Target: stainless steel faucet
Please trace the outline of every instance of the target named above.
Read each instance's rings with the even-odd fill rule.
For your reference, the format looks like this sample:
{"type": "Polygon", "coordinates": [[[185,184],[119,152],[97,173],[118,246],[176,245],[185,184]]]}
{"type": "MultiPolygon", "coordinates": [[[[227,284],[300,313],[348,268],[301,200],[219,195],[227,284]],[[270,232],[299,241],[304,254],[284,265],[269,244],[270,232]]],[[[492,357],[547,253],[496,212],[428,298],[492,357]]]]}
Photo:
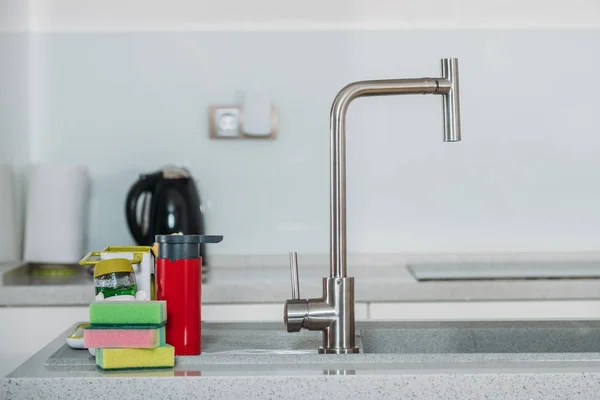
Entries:
{"type": "Polygon", "coordinates": [[[296,253],[290,253],[290,262],[292,289],[292,299],[285,301],[284,320],[288,332],[299,332],[301,328],[323,331],[323,343],[318,353],[335,354],[357,353],[359,350],[355,343],[354,278],[347,276],[346,207],[346,178],[345,119],[348,107],[353,100],[360,97],[414,94],[441,94],[443,100],[444,142],[461,141],[458,66],[457,58],[446,58],[441,60],[442,78],[424,78],[360,81],[351,83],[340,90],[333,102],[330,117],[331,152],[330,157],[330,270],[329,277],[323,278],[323,294],[322,298],[300,299],[298,272],[298,261],[296,253]]]}

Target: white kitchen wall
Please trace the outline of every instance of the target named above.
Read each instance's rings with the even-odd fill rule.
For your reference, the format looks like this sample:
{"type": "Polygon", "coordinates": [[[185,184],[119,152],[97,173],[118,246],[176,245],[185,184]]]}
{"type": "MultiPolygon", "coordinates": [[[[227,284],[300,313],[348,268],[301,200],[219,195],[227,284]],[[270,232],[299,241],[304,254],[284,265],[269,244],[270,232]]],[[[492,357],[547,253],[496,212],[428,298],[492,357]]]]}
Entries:
{"type": "Polygon", "coordinates": [[[29,161],[28,138],[29,131],[28,124],[28,71],[29,67],[28,58],[28,46],[29,36],[27,32],[28,26],[28,10],[26,1],[16,0],[0,0],[0,153],[0,163],[7,163],[14,164],[18,168],[29,161]]]}
{"type": "Polygon", "coordinates": [[[179,30],[200,29],[221,30],[240,29],[283,29],[287,30],[306,29],[360,29],[467,28],[489,29],[506,28],[579,28],[600,26],[600,4],[595,0],[429,0],[425,1],[403,0],[307,0],[299,2],[272,0],[223,0],[219,1],[201,0],[105,0],[29,0],[30,26],[36,30],[46,31],[149,30],[179,30]]]}
{"type": "Polygon", "coordinates": [[[597,149],[600,145],[595,130],[597,56],[600,22],[600,3],[587,0],[432,0],[427,2],[376,0],[281,2],[273,0],[240,1],[154,0],[0,0],[0,162],[52,161],[88,163],[92,169],[94,193],[88,250],[131,242],[123,217],[124,194],[138,173],[153,170],[170,161],[189,165],[198,180],[210,232],[226,234],[225,242],[210,248],[216,254],[281,253],[291,250],[323,254],[328,251],[328,118],[331,101],[340,87],[355,79],[438,75],[439,57],[460,57],[464,142],[456,144],[441,143],[440,99],[430,96],[358,100],[350,109],[348,133],[348,215],[350,252],[576,250],[595,249],[600,226],[597,149]],[[217,142],[208,140],[206,108],[211,104],[231,102],[238,92],[257,84],[265,86],[280,109],[280,137],[274,142],[217,142]]]}
{"type": "Polygon", "coordinates": [[[28,0],[0,0],[0,32],[4,33],[9,32],[24,32],[29,30],[30,10],[30,5],[28,0]]]}
{"type": "Polygon", "coordinates": [[[28,34],[21,32],[0,32],[0,136],[1,140],[0,149],[0,163],[9,163],[19,165],[24,165],[29,161],[28,138],[29,129],[28,122],[28,34]]]}
{"type": "Polygon", "coordinates": [[[27,30],[28,11],[26,2],[19,0],[0,0],[0,164],[11,164],[16,175],[17,211],[22,222],[24,207],[22,207],[24,196],[24,179],[25,169],[30,160],[29,147],[29,37],[27,30]]]}
{"type": "Polygon", "coordinates": [[[339,89],[352,80],[439,75],[439,57],[459,57],[461,80],[463,143],[442,143],[441,98],[432,96],[360,99],[350,107],[348,118],[348,232],[349,252],[577,250],[596,249],[600,232],[600,141],[596,121],[600,83],[594,78],[600,66],[599,30],[491,30],[409,30],[381,31],[341,30],[301,31],[233,31],[84,33],[80,32],[36,32],[36,58],[32,138],[32,160],[88,163],[93,177],[93,199],[89,249],[131,242],[124,220],[123,200],[136,175],[175,161],[188,165],[198,180],[201,197],[209,208],[206,215],[208,232],[225,234],[225,240],[209,250],[214,254],[242,254],[298,252],[324,253],[328,251],[329,158],[328,117],[332,100],[339,89]],[[280,136],[275,142],[245,141],[212,141],[208,140],[207,106],[232,101],[236,93],[257,84],[266,88],[280,111],[280,136]]]}

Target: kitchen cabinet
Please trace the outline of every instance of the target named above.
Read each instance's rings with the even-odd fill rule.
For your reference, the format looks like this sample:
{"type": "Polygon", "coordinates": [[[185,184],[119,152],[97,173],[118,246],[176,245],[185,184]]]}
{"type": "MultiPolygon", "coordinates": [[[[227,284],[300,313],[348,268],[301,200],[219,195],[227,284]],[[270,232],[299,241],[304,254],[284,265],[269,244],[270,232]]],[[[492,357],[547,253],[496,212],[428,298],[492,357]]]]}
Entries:
{"type": "Polygon", "coordinates": [[[0,376],[6,375],[41,348],[54,339],[71,325],[78,320],[84,321],[88,319],[88,307],[5,307],[0,309],[0,366],[0,376]]]}

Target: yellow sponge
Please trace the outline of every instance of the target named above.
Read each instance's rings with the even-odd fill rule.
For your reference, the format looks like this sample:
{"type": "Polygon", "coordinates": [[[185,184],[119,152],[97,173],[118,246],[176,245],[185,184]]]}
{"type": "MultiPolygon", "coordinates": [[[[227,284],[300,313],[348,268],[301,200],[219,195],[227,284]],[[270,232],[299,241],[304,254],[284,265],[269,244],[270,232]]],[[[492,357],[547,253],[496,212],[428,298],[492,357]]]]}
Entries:
{"type": "Polygon", "coordinates": [[[165,344],[161,346],[153,348],[98,348],[96,351],[96,362],[97,366],[104,370],[125,369],[154,368],[166,368],[173,367],[175,362],[174,347],[168,344],[165,344]]]}

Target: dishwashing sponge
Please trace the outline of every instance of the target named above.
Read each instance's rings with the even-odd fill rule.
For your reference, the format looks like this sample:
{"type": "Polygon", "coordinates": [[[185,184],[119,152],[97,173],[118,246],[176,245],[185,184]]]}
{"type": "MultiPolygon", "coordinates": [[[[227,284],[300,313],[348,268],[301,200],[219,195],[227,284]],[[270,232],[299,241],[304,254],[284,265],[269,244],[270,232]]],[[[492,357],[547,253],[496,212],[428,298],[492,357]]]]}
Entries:
{"type": "Polygon", "coordinates": [[[104,370],[113,370],[143,368],[169,368],[174,367],[175,360],[174,347],[168,344],[153,348],[98,348],[96,351],[96,363],[98,367],[104,370]]]}
{"type": "Polygon", "coordinates": [[[103,326],[126,325],[161,325],[165,323],[167,314],[166,309],[166,301],[154,300],[156,301],[97,301],[90,304],[89,309],[89,321],[92,325],[103,326]]]}
{"type": "Polygon", "coordinates": [[[91,325],[84,330],[84,348],[154,348],[165,344],[165,326],[129,326],[125,325],[117,328],[105,327],[99,327],[95,325],[91,325]]]}

